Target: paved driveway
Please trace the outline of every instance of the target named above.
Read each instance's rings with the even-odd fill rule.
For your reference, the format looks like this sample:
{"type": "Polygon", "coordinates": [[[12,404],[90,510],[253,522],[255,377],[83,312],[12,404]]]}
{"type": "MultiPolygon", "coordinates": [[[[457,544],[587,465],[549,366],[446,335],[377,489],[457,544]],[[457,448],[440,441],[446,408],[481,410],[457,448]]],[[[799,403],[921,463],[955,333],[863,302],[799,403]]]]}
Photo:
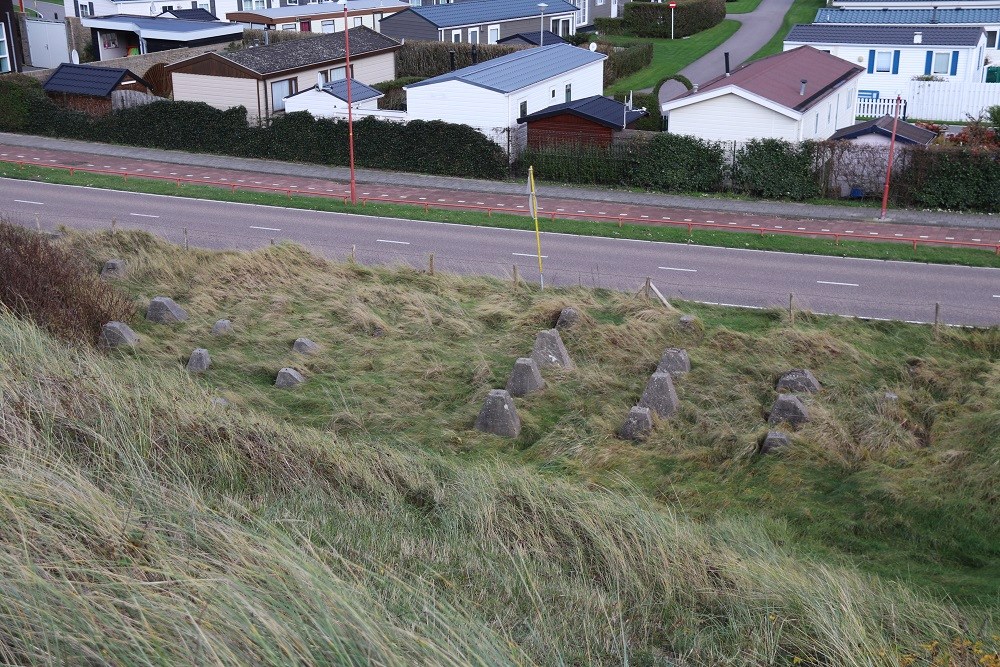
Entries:
{"type": "MultiPolygon", "coordinates": [[[[730,55],[731,69],[743,63],[767,43],[781,25],[785,14],[791,6],[793,0],[763,0],[753,12],[742,14],[727,14],[726,18],[740,22],[741,26],[727,41],[701,58],[682,69],[680,73],[696,84],[702,84],[724,73],[724,53],[728,51],[730,55]]],[[[670,100],[686,92],[685,86],[675,81],[668,81],[660,88],[659,101],[661,105],[670,100]]]]}
{"type": "MultiPolygon", "coordinates": [[[[31,9],[37,11],[43,19],[50,20],[63,21],[65,18],[65,13],[63,5],[37,0],[24,0],[24,5],[26,9],[31,9]]],[[[17,0],[15,0],[15,5],[17,4],[17,0]]]]}

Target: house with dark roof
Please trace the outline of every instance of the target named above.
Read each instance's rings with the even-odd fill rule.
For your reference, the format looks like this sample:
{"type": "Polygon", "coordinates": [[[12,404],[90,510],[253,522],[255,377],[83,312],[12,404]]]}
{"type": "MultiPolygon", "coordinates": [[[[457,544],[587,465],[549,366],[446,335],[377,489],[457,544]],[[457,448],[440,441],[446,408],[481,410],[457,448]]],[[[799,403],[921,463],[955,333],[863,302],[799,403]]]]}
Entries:
{"type": "Polygon", "coordinates": [[[62,63],[43,85],[44,93],[58,105],[95,116],[101,116],[110,113],[115,106],[115,97],[119,94],[148,94],[151,89],[149,84],[127,69],[62,63]]]}
{"type": "Polygon", "coordinates": [[[879,9],[890,7],[895,9],[910,8],[931,8],[935,6],[941,8],[993,8],[1000,7],[1000,0],[830,0],[829,6],[836,7],[879,9]]]}
{"type": "Polygon", "coordinates": [[[495,44],[505,37],[544,30],[564,37],[576,33],[578,8],[565,0],[548,0],[542,8],[537,0],[471,0],[464,2],[410,8],[382,19],[381,32],[397,39],[495,44]]]}
{"type": "Polygon", "coordinates": [[[689,135],[712,141],[745,141],[761,138],[776,138],[795,142],[810,139],[825,139],[834,132],[855,122],[859,80],[864,71],[860,65],[847,62],[828,53],[806,46],[747,63],[664,104],[662,110],[667,119],[667,128],[670,133],[689,135]]]}
{"type": "Polygon", "coordinates": [[[355,120],[370,117],[397,122],[404,122],[408,119],[405,111],[379,109],[378,102],[385,95],[380,91],[355,80],[350,80],[350,92],[346,78],[329,82],[318,81],[316,85],[285,98],[285,113],[305,111],[317,118],[331,118],[347,120],[348,114],[348,97],[350,97],[350,108],[355,120]]]}
{"type": "Polygon", "coordinates": [[[909,82],[917,77],[953,82],[980,83],[985,80],[985,65],[986,34],[981,26],[917,26],[830,24],[795,25],[784,40],[784,48],[788,50],[807,45],[827,52],[848,62],[859,64],[865,68],[861,81],[861,95],[868,97],[893,98],[906,91],[909,82]]]}
{"type": "Polygon", "coordinates": [[[208,9],[200,8],[185,9],[183,8],[171,8],[160,13],[158,17],[205,21],[219,21],[218,17],[211,13],[208,9]]]}
{"type": "Polygon", "coordinates": [[[216,44],[223,45],[242,39],[242,27],[234,24],[210,20],[124,15],[87,17],[80,20],[83,27],[90,29],[98,60],[108,60],[127,56],[158,52],[171,49],[216,44]]]}
{"type": "Polygon", "coordinates": [[[525,123],[527,127],[527,146],[534,148],[563,144],[608,146],[612,144],[617,134],[630,127],[636,122],[649,114],[645,109],[632,109],[629,105],[601,95],[594,95],[585,98],[559,103],[517,119],[517,123],[525,123]]]}
{"type": "Polygon", "coordinates": [[[549,45],[561,43],[566,43],[566,40],[550,31],[535,31],[533,32],[519,33],[499,39],[497,43],[506,45],[531,47],[549,45]]]}
{"type": "Polygon", "coordinates": [[[987,54],[994,63],[1000,62],[1000,7],[1000,3],[994,7],[960,7],[946,8],[940,7],[935,3],[934,7],[911,8],[898,8],[894,6],[883,6],[879,9],[850,7],[824,8],[819,9],[814,20],[815,24],[842,24],[898,26],[960,26],[983,27],[986,33],[986,44],[987,54]]]}
{"type": "MultiPolygon", "coordinates": [[[[221,109],[244,105],[252,119],[264,118],[284,111],[284,99],[317,83],[317,77],[326,83],[347,77],[345,33],[339,32],[231,52],[211,52],[168,65],[165,70],[171,76],[175,100],[202,101],[221,109]]],[[[351,76],[365,85],[395,79],[395,52],[401,44],[364,26],[349,29],[351,68],[351,76]]]]}
{"type": "MultiPolygon", "coordinates": [[[[257,6],[249,1],[241,3],[243,8],[226,14],[227,19],[242,24],[247,27],[302,32],[330,33],[344,31],[344,9],[342,5],[328,1],[313,3],[301,0],[294,3],[276,2],[270,7],[257,6]]],[[[400,0],[351,0],[348,4],[347,20],[350,27],[366,26],[376,31],[381,31],[381,21],[385,17],[406,9],[410,6],[400,0]]]]}
{"type": "MultiPolygon", "coordinates": [[[[886,115],[879,118],[866,121],[840,129],[830,137],[830,140],[843,140],[855,143],[875,145],[889,145],[893,134],[894,116],[886,115]]],[[[896,124],[896,143],[904,145],[918,145],[927,146],[937,137],[937,133],[917,126],[907,122],[900,120],[896,124]]]]}
{"type": "Polygon", "coordinates": [[[518,119],[551,106],[603,94],[603,68],[606,55],[566,44],[557,44],[522,50],[405,86],[409,119],[436,120],[469,125],[505,146],[516,137],[518,146],[526,139],[519,130],[525,129],[518,119]]]}

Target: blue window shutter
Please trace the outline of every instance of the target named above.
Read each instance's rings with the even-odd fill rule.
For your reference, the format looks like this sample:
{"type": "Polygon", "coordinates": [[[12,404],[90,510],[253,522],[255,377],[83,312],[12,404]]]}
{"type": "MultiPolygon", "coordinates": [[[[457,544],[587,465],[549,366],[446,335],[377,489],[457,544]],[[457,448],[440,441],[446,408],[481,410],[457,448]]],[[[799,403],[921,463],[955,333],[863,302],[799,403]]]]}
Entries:
{"type": "Polygon", "coordinates": [[[927,75],[931,75],[932,71],[933,57],[934,56],[933,51],[927,51],[926,54],[924,74],[927,75]]]}
{"type": "Polygon", "coordinates": [[[875,49],[869,51],[869,55],[867,73],[874,73],[875,61],[875,49]]]}
{"type": "Polygon", "coordinates": [[[952,52],[951,66],[950,70],[950,74],[953,76],[957,75],[958,67],[959,51],[956,50],[952,52]]]}
{"type": "Polygon", "coordinates": [[[893,52],[892,69],[892,74],[898,74],[899,70],[900,50],[896,50],[893,52]]]}

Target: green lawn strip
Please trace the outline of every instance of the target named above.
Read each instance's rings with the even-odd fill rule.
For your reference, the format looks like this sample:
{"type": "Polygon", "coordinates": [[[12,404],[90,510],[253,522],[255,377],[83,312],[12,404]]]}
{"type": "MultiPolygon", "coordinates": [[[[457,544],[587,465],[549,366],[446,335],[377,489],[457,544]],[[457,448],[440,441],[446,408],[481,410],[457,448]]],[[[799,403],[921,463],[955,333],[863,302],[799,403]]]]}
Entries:
{"type": "Polygon", "coordinates": [[[818,10],[826,5],[824,0],[795,0],[785,16],[781,26],[772,38],[757,52],[749,60],[754,60],[782,52],[784,39],[793,25],[803,23],[812,23],[818,10]]]}
{"type": "Polygon", "coordinates": [[[726,3],[726,10],[727,14],[740,14],[752,12],[757,8],[762,0],[735,0],[726,3]]]}
{"type": "MultiPolygon", "coordinates": [[[[917,246],[916,250],[904,243],[885,241],[855,241],[843,239],[837,244],[835,240],[788,235],[764,234],[693,228],[689,238],[687,227],[632,224],[616,225],[612,222],[541,218],[542,231],[598,237],[695,244],[699,245],[845,257],[1000,268],[1000,257],[992,251],[964,248],[917,246]]],[[[344,204],[342,199],[307,195],[229,190],[209,185],[177,185],[173,182],[152,180],[133,176],[127,181],[114,175],[77,173],[72,175],[65,170],[29,165],[20,168],[5,164],[0,170],[0,176],[20,179],[141,193],[169,195],[219,201],[257,204],[318,211],[324,211],[512,229],[533,230],[532,221],[525,216],[495,212],[491,215],[478,211],[448,210],[401,204],[375,203],[353,206],[344,204]]]]}
{"type": "Polygon", "coordinates": [[[644,42],[653,43],[653,59],[649,66],[630,76],[617,81],[606,89],[606,94],[612,95],[618,93],[651,88],[661,80],[677,73],[685,67],[720,45],[733,35],[740,26],[739,21],[725,20],[719,25],[686,38],[673,40],[663,39],[637,38],[622,36],[602,36],[602,40],[617,44],[644,42]]]}

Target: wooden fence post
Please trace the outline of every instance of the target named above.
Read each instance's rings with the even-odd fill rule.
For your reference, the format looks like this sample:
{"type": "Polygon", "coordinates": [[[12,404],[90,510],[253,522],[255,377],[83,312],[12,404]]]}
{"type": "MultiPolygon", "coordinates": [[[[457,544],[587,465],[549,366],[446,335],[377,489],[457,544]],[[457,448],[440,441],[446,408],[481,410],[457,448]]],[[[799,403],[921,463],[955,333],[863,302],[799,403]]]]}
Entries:
{"type": "Polygon", "coordinates": [[[430,253],[429,258],[429,275],[434,276],[435,272],[434,261],[434,253],[430,253]]]}

